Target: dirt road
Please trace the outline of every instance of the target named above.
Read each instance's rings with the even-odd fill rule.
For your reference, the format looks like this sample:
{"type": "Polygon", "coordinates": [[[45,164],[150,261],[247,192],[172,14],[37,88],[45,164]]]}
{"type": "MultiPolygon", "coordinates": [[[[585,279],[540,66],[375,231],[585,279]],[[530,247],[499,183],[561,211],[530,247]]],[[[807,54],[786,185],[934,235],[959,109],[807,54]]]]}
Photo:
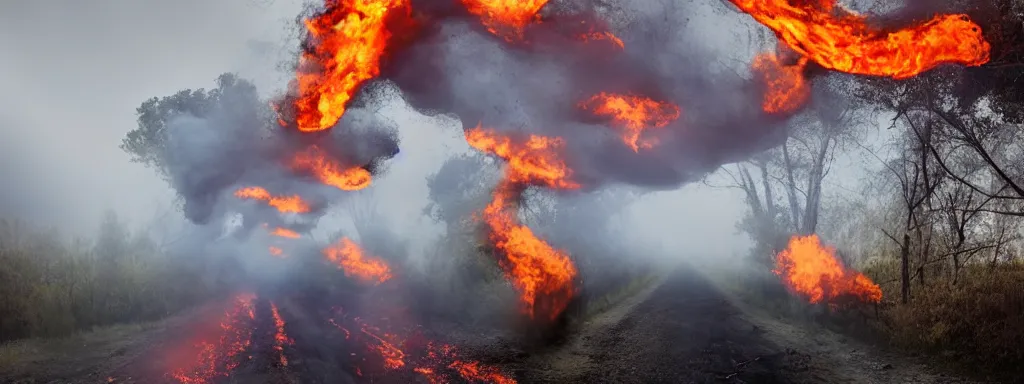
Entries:
{"type": "Polygon", "coordinates": [[[794,324],[744,306],[719,289],[704,275],[691,268],[683,267],[668,275],[662,282],[627,300],[617,307],[590,320],[565,346],[527,359],[519,365],[522,382],[571,383],[940,383],[964,383],[970,381],[931,373],[923,366],[906,357],[890,354],[812,324],[794,324]]]}
{"type": "MultiPolygon", "coordinates": [[[[523,383],[957,383],[966,381],[934,374],[909,359],[888,354],[812,325],[796,325],[739,305],[704,276],[690,268],[680,268],[645,289],[585,321],[563,344],[528,353],[511,351],[503,355],[501,345],[488,349],[490,367],[523,383]]],[[[270,300],[238,299],[225,307],[209,306],[153,325],[123,328],[61,341],[28,341],[0,347],[0,382],[9,383],[371,383],[443,382],[465,382],[452,359],[426,369],[421,363],[442,353],[439,348],[417,357],[414,344],[404,340],[401,349],[389,349],[390,335],[347,326],[339,316],[337,323],[324,321],[331,313],[302,314],[282,302],[280,312],[287,325],[279,327],[274,320],[277,309],[270,300]],[[182,346],[200,345],[190,339],[205,328],[212,336],[205,348],[177,350],[182,346]],[[398,369],[382,368],[401,359],[398,369]],[[361,334],[370,344],[354,344],[361,334]],[[174,372],[185,372],[184,379],[175,377],[174,372]],[[437,377],[437,368],[450,373],[437,377]],[[208,354],[213,358],[195,360],[208,354]]],[[[469,382],[500,382],[492,376],[488,379],[469,382]]],[[[474,359],[470,352],[460,358],[474,359]]],[[[426,341],[420,347],[434,347],[426,341]]]]}

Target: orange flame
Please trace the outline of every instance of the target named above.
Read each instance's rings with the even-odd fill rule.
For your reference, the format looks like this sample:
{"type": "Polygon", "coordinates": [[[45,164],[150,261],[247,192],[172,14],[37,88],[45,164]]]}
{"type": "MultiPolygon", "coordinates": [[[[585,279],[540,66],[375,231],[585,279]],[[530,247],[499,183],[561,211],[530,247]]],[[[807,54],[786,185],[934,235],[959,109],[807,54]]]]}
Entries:
{"type": "Polygon", "coordinates": [[[623,129],[622,140],[636,152],[641,148],[649,149],[658,142],[653,138],[641,140],[641,134],[647,128],[662,128],[680,117],[680,110],[678,106],[667,102],[659,102],[642,96],[613,94],[603,92],[580,104],[581,108],[592,111],[595,115],[610,118],[614,124],[618,125],[623,129]]]}
{"type": "Polygon", "coordinates": [[[810,95],[810,90],[803,72],[809,59],[801,57],[793,64],[785,64],[778,55],[771,53],[764,53],[755,57],[752,66],[755,73],[760,76],[766,87],[766,92],[763,99],[762,108],[765,112],[773,114],[795,112],[805,104],[810,95]]]}
{"type": "Polygon", "coordinates": [[[480,17],[484,25],[491,33],[504,37],[508,40],[515,38],[521,38],[525,27],[538,19],[538,13],[550,0],[461,0],[469,12],[480,17]]]}
{"type": "Polygon", "coordinates": [[[266,189],[259,187],[246,187],[238,190],[233,194],[240,199],[247,199],[263,201],[272,207],[283,213],[307,213],[311,210],[309,206],[299,195],[281,196],[275,196],[270,194],[266,189]]]}
{"type": "Polygon", "coordinates": [[[408,0],[327,0],[326,9],[304,22],[310,38],[310,48],[303,53],[300,59],[296,82],[298,96],[294,103],[297,127],[302,132],[312,132],[326,130],[335,125],[345,112],[347,104],[363,83],[379,75],[380,63],[393,33],[388,28],[390,22],[397,18],[411,19],[411,8],[408,0]]]}
{"type": "Polygon", "coordinates": [[[292,230],[286,228],[278,227],[271,232],[272,235],[285,238],[296,239],[301,238],[300,234],[292,230]]]}
{"type": "Polygon", "coordinates": [[[508,165],[505,171],[505,178],[496,188],[493,201],[485,207],[482,217],[490,229],[490,241],[506,257],[500,264],[508,277],[520,292],[520,298],[527,314],[533,317],[538,306],[537,299],[542,295],[551,300],[549,304],[540,307],[552,319],[556,318],[567,305],[575,292],[573,285],[577,270],[566,253],[556,249],[537,237],[529,228],[517,222],[515,207],[526,185],[540,185],[553,188],[570,189],[579,188],[578,184],[568,180],[571,172],[552,150],[563,142],[559,139],[531,135],[524,143],[515,143],[508,137],[500,136],[494,131],[477,128],[466,132],[467,142],[476,149],[494,154],[506,160],[508,165]]]}
{"type": "Polygon", "coordinates": [[[274,349],[278,352],[279,358],[279,363],[283,366],[288,366],[288,360],[284,353],[284,345],[293,345],[294,341],[290,338],[289,338],[285,332],[285,323],[279,312],[278,307],[271,301],[271,309],[276,331],[275,336],[275,344],[274,349]]]}
{"type": "Polygon", "coordinates": [[[541,185],[552,188],[567,189],[579,188],[578,184],[568,181],[570,171],[562,161],[552,149],[563,145],[562,139],[532,135],[523,143],[513,143],[511,138],[503,136],[492,130],[486,130],[479,127],[466,131],[465,135],[469,145],[483,152],[492,153],[507,161],[506,179],[512,183],[541,185]]]}
{"type": "Polygon", "coordinates": [[[893,31],[888,31],[869,26],[865,17],[837,6],[835,0],[827,0],[796,2],[792,0],[731,0],[738,8],[775,32],[779,39],[795,51],[825,68],[852,74],[891,77],[897,79],[909,78],[945,63],[957,63],[969,66],[979,66],[988,62],[991,46],[984,38],[980,27],[964,15],[937,15],[925,23],[893,31]]]}
{"type": "Polygon", "coordinates": [[[235,297],[232,306],[225,312],[220,324],[220,335],[216,341],[203,340],[196,345],[199,350],[191,367],[176,370],[170,373],[171,377],[184,384],[206,384],[212,382],[215,377],[222,376],[227,377],[240,363],[239,356],[249,348],[253,331],[253,325],[251,321],[255,318],[254,307],[256,296],[251,294],[242,294],[235,297]]]}
{"type": "Polygon", "coordinates": [[[307,172],[323,183],[345,191],[353,191],[363,189],[370,185],[372,177],[369,171],[360,167],[343,168],[340,164],[333,160],[322,150],[315,145],[305,151],[298,153],[292,160],[291,166],[295,171],[307,172]]]}
{"type": "Polygon", "coordinates": [[[823,246],[816,235],[795,236],[790,240],[788,248],[780,253],[776,259],[776,268],[772,271],[781,277],[786,285],[796,292],[807,297],[811,303],[829,301],[843,295],[851,295],[865,301],[878,303],[882,297],[881,288],[862,273],[848,269],[836,258],[834,248],[823,246]]]}
{"type": "Polygon", "coordinates": [[[335,244],[323,250],[324,254],[330,262],[336,264],[339,268],[343,270],[346,276],[353,276],[361,280],[368,282],[382,283],[390,279],[392,275],[390,268],[384,261],[367,256],[363,249],[347,238],[343,238],[335,244]]]}

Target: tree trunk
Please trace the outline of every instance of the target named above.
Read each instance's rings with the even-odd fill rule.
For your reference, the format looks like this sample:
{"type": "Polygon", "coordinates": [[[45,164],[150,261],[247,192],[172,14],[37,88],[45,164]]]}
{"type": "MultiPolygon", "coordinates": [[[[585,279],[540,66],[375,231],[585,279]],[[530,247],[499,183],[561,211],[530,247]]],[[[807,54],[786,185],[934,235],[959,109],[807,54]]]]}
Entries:
{"type": "Polygon", "coordinates": [[[953,253],[953,274],[952,285],[957,285],[961,264],[960,260],[959,253],[953,253]]]}
{"type": "Polygon", "coordinates": [[[788,138],[786,143],[784,144],[782,148],[788,182],[787,191],[793,228],[794,231],[799,232],[801,228],[800,213],[800,208],[797,197],[796,188],[796,184],[793,170],[793,166],[788,149],[788,138]]]}
{"type": "Polygon", "coordinates": [[[904,231],[903,242],[901,245],[901,300],[902,304],[906,304],[909,302],[910,288],[909,256],[910,234],[904,231]]]}
{"type": "Polygon", "coordinates": [[[821,186],[824,176],[824,168],[830,145],[832,139],[832,135],[825,135],[821,141],[821,145],[815,156],[808,177],[807,193],[806,202],[804,206],[804,214],[801,233],[805,234],[815,233],[818,220],[821,192],[821,186]]]}

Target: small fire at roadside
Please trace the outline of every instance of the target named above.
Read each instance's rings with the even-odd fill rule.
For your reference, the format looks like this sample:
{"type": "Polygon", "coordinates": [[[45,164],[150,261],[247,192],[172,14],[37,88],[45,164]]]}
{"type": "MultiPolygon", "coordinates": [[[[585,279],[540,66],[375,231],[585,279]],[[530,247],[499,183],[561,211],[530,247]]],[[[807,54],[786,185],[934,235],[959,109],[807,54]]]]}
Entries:
{"type": "Polygon", "coordinates": [[[390,267],[382,260],[370,256],[354,242],[347,238],[342,238],[338,242],[323,250],[323,252],[328,261],[342,269],[346,276],[353,277],[365,282],[371,282],[377,284],[383,283],[393,277],[390,267]]]}
{"type": "Polygon", "coordinates": [[[648,149],[652,148],[658,141],[653,138],[640,138],[644,131],[649,128],[663,128],[680,117],[680,108],[676,105],[666,102],[659,102],[646,97],[631,95],[600,93],[581,103],[580,107],[598,116],[610,119],[613,124],[622,130],[622,141],[637,153],[641,148],[648,149]]]}
{"type": "Polygon", "coordinates": [[[864,302],[879,302],[882,298],[882,292],[880,287],[863,274],[845,267],[837,257],[833,248],[823,245],[815,234],[808,236],[795,236],[790,240],[788,248],[777,255],[773,272],[781,277],[784,283],[795,292],[805,297],[812,303],[828,302],[845,295],[853,296],[864,302]]]}
{"type": "Polygon", "coordinates": [[[531,317],[541,315],[553,320],[566,308],[575,293],[574,281],[578,270],[565,252],[554,248],[539,238],[527,227],[518,223],[517,208],[522,192],[528,187],[533,185],[559,189],[576,189],[580,186],[568,179],[571,172],[554,150],[562,144],[560,139],[530,135],[524,142],[517,142],[496,132],[479,128],[465,132],[467,140],[471,146],[483,152],[493,154],[507,161],[505,177],[495,189],[493,199],[485,208],[481,216],[490,229],[489,239],[502,257],[499,264],[518,291],[525,311],[531,317]]]}
{"type": "Polygon", "coordinates": [[[238,190],[233,194],[240,199],[248,199],[261,201],[283,213],[306,213],[310,212],[310,207],[299,195],[276,196],[269,193],[266,189],[259,187],[246,187],[238,190]]]}

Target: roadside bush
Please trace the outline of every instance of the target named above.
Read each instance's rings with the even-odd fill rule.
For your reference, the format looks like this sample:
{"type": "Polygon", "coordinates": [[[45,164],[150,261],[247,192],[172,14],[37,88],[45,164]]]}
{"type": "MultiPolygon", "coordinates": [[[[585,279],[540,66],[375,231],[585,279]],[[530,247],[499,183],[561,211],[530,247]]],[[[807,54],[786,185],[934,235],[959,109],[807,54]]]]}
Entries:
{"type": "MultiPolygon", "coordinates": [[[[909,304],[888,306],[882,313],[884,329],[894,343],[905,348],[921,349],[951,357],[956,361],[970,365],[972,371],[1010,371],[1016,374],[1024,374],[1024,368],[1019,365],[1024,359],[1024,305],[1024,266],[1020,262],[995,266],[985,265],[970,265],[955,286],[947,279],[934,280],[924,287],[915,286],[909,304]]],[[[889,294],[898,298],[898,287],[893,287],[889,294]]]]}
{"type": "Polygon", "coordinates": [[[83,241],[63,242],[55,232],[42,232],[12,221],[0,220],[0,341],[32,337],[58,337],[99,326],[159,319],[199,301],[207,292],[199,271],[158,252],[155,245],[144,236],[131,236],[114,216],[107,216],[95,245],[89,246],[83,241]]]}

